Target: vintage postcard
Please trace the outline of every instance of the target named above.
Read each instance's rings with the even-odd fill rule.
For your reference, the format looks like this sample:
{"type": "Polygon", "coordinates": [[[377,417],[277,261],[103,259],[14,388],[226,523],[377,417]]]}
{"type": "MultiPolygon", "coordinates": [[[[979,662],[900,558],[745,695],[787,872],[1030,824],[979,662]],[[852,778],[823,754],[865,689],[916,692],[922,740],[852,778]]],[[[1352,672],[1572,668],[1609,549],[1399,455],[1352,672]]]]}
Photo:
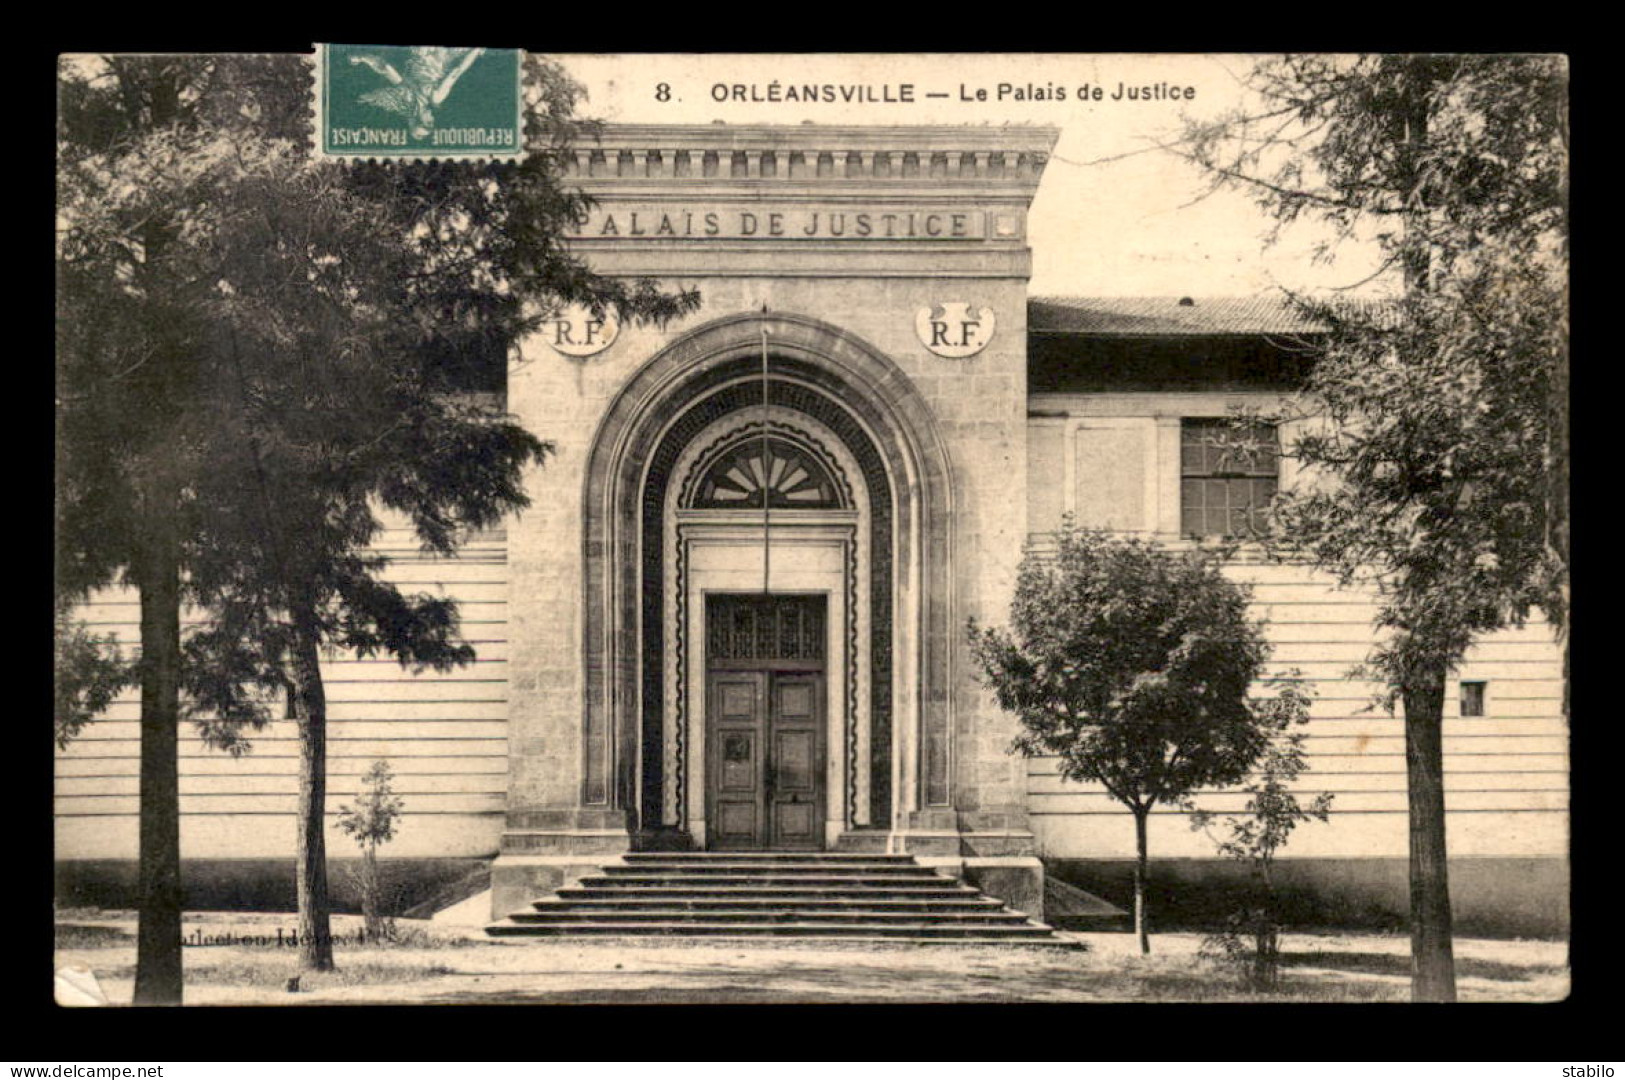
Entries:
{"type": "Polygon", "coordinates": [[[1559,57],[972,54],[556,55],[468,42],[320,45],[304,56],[70,56],[59,67],[56,896],[60,1004],[1561,1000],[1569,993],[1569,743],[1567,709],[1567,63],[1559,57]]]}

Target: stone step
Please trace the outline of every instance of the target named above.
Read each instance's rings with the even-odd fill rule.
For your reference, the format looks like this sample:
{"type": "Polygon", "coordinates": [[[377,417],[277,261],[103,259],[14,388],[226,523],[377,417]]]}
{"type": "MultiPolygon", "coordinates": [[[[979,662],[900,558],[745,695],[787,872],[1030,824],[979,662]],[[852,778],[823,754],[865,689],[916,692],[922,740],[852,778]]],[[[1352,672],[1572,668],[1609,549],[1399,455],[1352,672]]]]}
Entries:
{"type": "Polygon", "coordinates": [[[835,853],[634,852],[487,929],[496,936],[660,937],[665,936],[820,938],[900,941],[1071,944],[1046,927],[957,879],[920,864],[911,856],[835,853]]]}
{"type": "Polygon", "coordinates": [[[985,925],[1029,925],[1026,915],[1010,911],[938,912],[892,911],[865,909],[848,911],[793,908],[722,911],[663,908],[648,910],[584,909],[567,903],[556,910],[539,909],[531,912],[518,912],[510,916],[512,921],[528,925],[567,922],[635,922],[729,923],[738,925],[783,924],[839,924],[859,923],[946,926],[974,924],[985,925]]]}
{"type": "Polygon", "coordinates": [[[798,886],[714,885],[710,882],[663,885],[625,885],[616,881],[613,885],[574,886],[558,889],[556,895],[562,899],[580,899],[593,897],[664,898],[755,898],[791,901],[831,899],[873,900],[888,899],[950,900],[980,896],[976,890],[953,882],[956,887],[922,886],[798,886]]]}
{"type": "Polygon", "coordinates": [[[804,937],[858,937],[954,940],[972,938],[995,941],[1055,940],[1049,927],[1029,922],[1002,924],[945,924],[934,922],[897,922],[857,921],[845,923],[799,921],[750,923],[658,920],[619,922],[582,921],[546,923],[521,922],[513,919],[486,927],[492,936],[539,936],[688,935],[756,937],[769,936],[804,937]]]}
{"type": "Polygon", "coordinates": [[[907,887],[957,891],[960,887],[958,880],[937,875],[910,878],[876,877],[865,874],[747,875],[743,874],[698,876],[668,873],[595,875],[581,878],[580,884],[589,887],[705,887],[746,886],[769,887],[856,886],[880,889],[907,887]]]}
{"type": "Polygon", "coordinates": [[[912,911],[919,912],[1002,911],[1004,906],[997,900],[972,894],[959,897],[936,899],[905,899],[882,897],[860,898],[841,898],[770,895],[753,897],[681,896],[626,896],[596,892],[580,896],[562,896],[546,898],[533,902],[535,910],[545,911],[568,907],[575,910],[648,910],[652,909],[703,910],[723,912],[767,909],[808,911],[839,910],[912,911]]]}
{"type": "Polygon", "coordinates": [[[856,874],[868,876],[910,878],[943,876],[931,868],[911,863],[878,863],[850,862],[845,860],[764,862],[732,860],[713,860],[689,862],[662,859],[640,861],[626,865],[610,865],[602,868],[608,875],[659,873],[679,873],[702,877],[745,874],[798,875],[856,874]]]}
{"type": "Polygon", "coordinates": [[[701,852],[631,852],[621,856],[626,863],[664,863],[703,864],[713,862],[736,862],[768,865],[789,862],[816,862],[861,863],[865,865],[914,865],[914,857],[906,854],[861,853],[851,852],[749,852],[705,851],[701,852]]]}

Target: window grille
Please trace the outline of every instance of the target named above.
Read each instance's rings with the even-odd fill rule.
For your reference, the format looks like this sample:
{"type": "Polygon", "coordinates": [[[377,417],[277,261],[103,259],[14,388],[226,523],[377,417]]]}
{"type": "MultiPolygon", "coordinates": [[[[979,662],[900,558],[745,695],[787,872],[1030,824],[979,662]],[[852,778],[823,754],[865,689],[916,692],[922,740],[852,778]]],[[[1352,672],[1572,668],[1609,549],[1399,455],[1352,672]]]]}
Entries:
{"type": "Polygon", "coordinates": [[[1181,428],[1181,527],[1183,534],[1201,536],[1248,536],[1262,527],[1266,510],[1277,493],[1279,462],[1278,435],[1274,425],[1238,425],[1222,419],[1184,419],[1181,428]]]}

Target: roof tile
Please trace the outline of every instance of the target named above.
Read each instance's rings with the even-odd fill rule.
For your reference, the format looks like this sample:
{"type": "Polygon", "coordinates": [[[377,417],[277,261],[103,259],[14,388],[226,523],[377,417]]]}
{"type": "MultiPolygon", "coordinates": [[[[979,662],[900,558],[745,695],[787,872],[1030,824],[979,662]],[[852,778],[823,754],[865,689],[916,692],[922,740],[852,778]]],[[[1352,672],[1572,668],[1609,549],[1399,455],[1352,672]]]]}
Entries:
{"type": "Polygon", "coordinates": [[[1028,331],[1125,336],[1185,336],[1267,334],[1304,334],[1324,331],[1324,326],[1306,317],[1283,297],[1275,294],[1251,297],[1032,297],[1028,303],[1028,331]]]}

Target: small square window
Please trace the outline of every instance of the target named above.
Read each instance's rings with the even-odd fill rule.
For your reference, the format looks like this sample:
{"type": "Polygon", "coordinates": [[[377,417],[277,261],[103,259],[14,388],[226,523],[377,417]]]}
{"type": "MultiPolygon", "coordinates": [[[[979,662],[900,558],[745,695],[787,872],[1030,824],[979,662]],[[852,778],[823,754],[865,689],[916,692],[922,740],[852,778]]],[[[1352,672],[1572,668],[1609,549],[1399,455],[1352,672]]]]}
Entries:
{"type": "Polygon", "coordinates": [[[1486,681],[1462,681],[1460,685],[1460,716],[1465,717],[1483,717],[1485,713],[1486,689],[1487,685],[1486,681]]]}

